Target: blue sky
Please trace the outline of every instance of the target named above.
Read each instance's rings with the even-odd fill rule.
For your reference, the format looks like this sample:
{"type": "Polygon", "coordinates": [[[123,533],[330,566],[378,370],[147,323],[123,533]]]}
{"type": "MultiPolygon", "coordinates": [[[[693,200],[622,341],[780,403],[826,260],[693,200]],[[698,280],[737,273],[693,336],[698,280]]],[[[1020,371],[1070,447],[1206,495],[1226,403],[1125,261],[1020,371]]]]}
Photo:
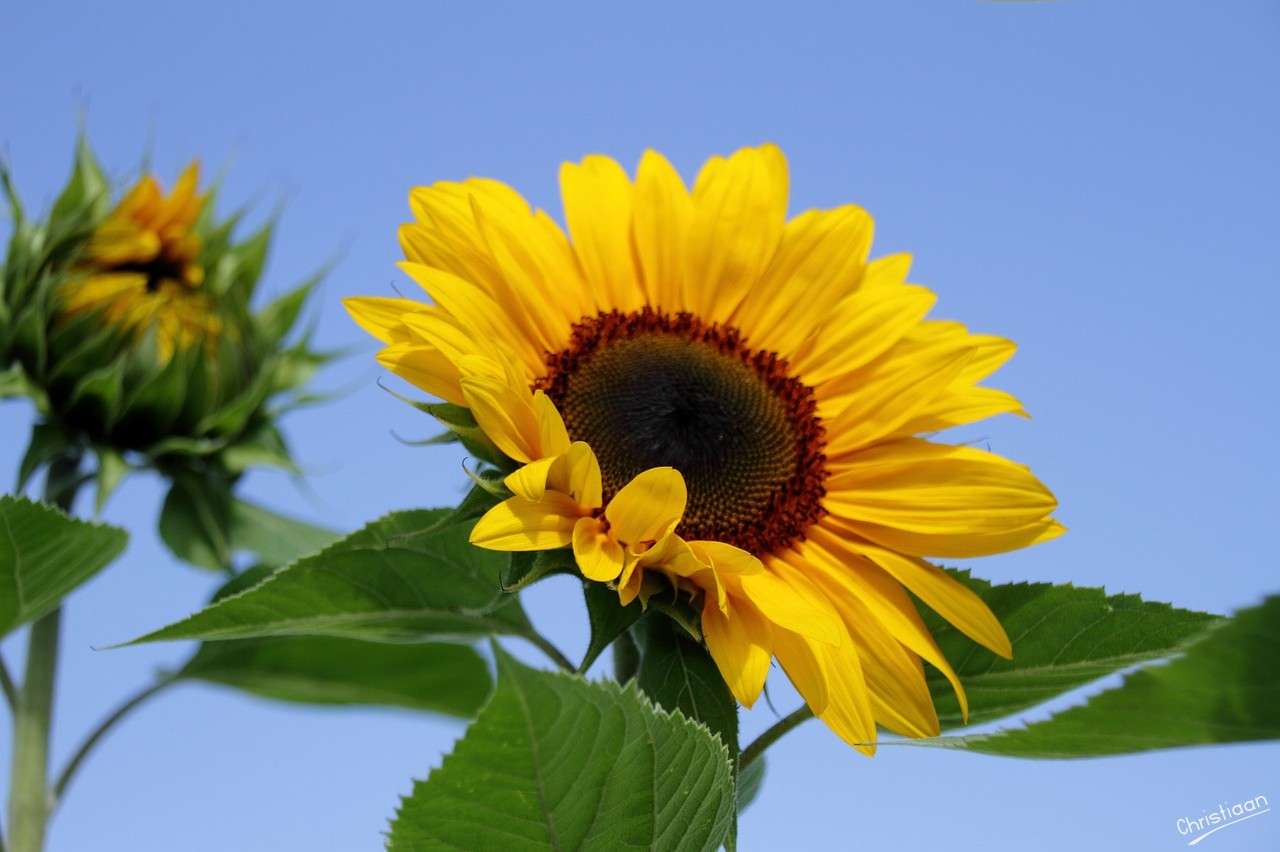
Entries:
{"type": "MultiPolygon", "coordinates": [[[[113,174],[129,177],[145,150],[166,181],[193,155],[227,170],[226,198],[288,204],[265,287],[277,293],[336,254],[319,310],[319,339],[358,351],[325,377],[330,386],[355,388],[340,402],[290,420],[287,434],[310,473],[303,488],[277,474],[252,475],[246,493],[277,508],[348,529],[392,509],[452,503],[464,480],[452,449],[402,447],[390,435],[423,436],[431,424],[377,388],[372,345],[347,321],[337,299],[398,286],[396,233],[411,185],[475,174],[500,177],[558,216],[558,162],[602,151],[632,165],[646,146],[662,149],[689,176],[705,156],[772,139],[790,155],[794,210],[857,201],[877,216],[877,252],[914,251],[916,279],[940,293],[936,314],[1020,341],[1021,351],[996,383],[1022,397],[1035,419],[984,423],[956,434],[1028,463],[1058,492],[1069,535],[1044,547],[977,563],[984,577],[1092,584],[1222,613],[1280,589],[1274,570],[1277,394],[1275,202],[1280,195],[1279,8],[1274,2],[984,3],[484,4],[145,3],[9,3],[0,41],[0,145],[30,206],[48,202],[63,181],[80,119],[113,174]]],[[[308,709],[274,704],[214,687],[184,686],[139,712],[98,752],[63,805],[51,837],[52,852],[372,849],[411,778],[424,776],[462,730],[462,724],[398,711],[308,709]]],[[[1044,764],[895,746],[866,761],[814,722],[772,751],[765,797],[744,816],[742,849],[1179,848],[1175,819],[1260,794],[1276,799],[1278,745],[1191,750],[1095,761],[1044,764]]],[[[127,482],[105,514],[135,532],[125,559],[76,593],[69,603],[54,753],[63,758],[106,707],[188,651],[175,645],[99,651],[197,609],[216,581],[167,557],[152,531],[162,491],[155,479],[127,482]]],[[[553,579],[530,594],[535,619],[566,648],[585,643],[577,590],[553,579]]],[[[1280,817],[1267,815],[1205,841],[1223,851],[1280,847],[1280,817]]],[[[24,406],[0,407],[0,471],[13,470],[30,421],[24,406]]],[[[774,699],[785,712],[796,700],[780,681],[774,699]]],[[[759,708],[743,722],[753,732],[771,721],[759,708]]],[[[3,648],[14,667],[21,640],[3,648]]]]}

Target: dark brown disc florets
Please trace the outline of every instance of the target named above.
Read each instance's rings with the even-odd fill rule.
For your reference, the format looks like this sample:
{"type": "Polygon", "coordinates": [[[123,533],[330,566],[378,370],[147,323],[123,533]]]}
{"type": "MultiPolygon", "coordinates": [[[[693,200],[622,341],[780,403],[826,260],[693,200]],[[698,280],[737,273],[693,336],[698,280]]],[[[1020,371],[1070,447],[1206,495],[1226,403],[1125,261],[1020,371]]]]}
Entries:
{"type": "Polygon", "coordinates": [[[576,322],[568,348],[547,356],[548,373],[537,382],[558,406],[572,439],[587,441],[601,464],[606,501],[640,471],[670,465],[684,475],[689,493],[688,507],[677,532],[687,539],[724,541],[759,555],[775,552],[804,537],[805,530],[824,515],[825,435],[812,389],[790,375],[787,362],[775,353],[750,348],[736,327],[704,323],[690,313],[671,314],[646,308],[632,313],[607,312],[576,322]]]}

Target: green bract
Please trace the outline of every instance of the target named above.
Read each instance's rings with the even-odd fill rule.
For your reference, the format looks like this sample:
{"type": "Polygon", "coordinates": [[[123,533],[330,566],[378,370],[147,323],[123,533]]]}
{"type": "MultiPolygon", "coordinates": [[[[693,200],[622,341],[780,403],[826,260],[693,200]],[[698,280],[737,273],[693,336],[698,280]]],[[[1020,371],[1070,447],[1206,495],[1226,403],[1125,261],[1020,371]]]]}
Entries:
{"type": "Polygon", "coordinates": [[[268,465],[295,469],[276,422],[281,413],[310,399],[301,390],[317,368],[332,356],[312,350],[308,335],[292,335],[303,308],[321,275],[308,279],[257,311],[252,308],[269,249],[274,220],[240,241],[234,236],[242,214],[216,221],[212,191],[205,198],[189,232],[198,243],[196,262],[203,277],[198,293],[222,332],[200,343],[166,351],[153,326],[139,331],[109,320],[102,310],[60,313],[60,288],[87,275],[82,265],[89,242],[118,203],[86,141],[79,142],[71,177],[44,219],[28,218],[6,170],[0,171],[12,218],[12,233],[0,275],[0,397],[28,396],[41,414],[20,474],[19,489],[44,463],[88,452],[96,455],[99,506],[129,469],[152,466],[176,482],[199,483],[200,490],[229,492],[230,483],[250,465],[268,465]]]}

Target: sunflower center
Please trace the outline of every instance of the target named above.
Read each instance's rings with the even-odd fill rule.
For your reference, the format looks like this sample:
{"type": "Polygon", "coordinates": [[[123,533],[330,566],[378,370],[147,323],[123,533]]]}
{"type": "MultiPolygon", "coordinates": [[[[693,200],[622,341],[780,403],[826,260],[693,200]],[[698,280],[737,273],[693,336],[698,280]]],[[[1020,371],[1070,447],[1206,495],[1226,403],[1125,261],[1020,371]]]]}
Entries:
{"type": "Polygon", "coordinates": [[[689,492],[688,506],[678,532],[686,538],[725,541],[759,555],[786,547],[823,515],[824,434],[811,389],[787,374],[787,364],[774,353],[750,349],[734,327],[703,323],[688,313],[672,315],[647,308],[634,313],[606,312],[575,324],[570,348],[548,356],[549,373],[538,383],[557,405],[572,439],[586,441],[600,460],[606,501],[639,472],[658,466],[672,466],[684,476],[689,492]]]}
{"type": "Polygon", "coordinates": [[[146,276],[146,290],[149,294],[158,292],[166,281],[185,283],[184,278],[187,264],[183,260],[167,257],[162,254],[154,259],[148,261],[120,263],[111,267],[111,272],[140,274],[146,276]]]}

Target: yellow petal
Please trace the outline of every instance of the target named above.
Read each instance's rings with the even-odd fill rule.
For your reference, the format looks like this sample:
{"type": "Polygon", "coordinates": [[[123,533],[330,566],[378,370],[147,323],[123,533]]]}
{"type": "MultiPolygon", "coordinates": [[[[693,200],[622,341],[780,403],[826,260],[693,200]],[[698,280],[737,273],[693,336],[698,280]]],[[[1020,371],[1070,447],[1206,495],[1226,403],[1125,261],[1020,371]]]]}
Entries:
{"type": "Polygon", "coordinates": [[[672,467],[658,467],[642,472],[620,489],[606,508],[605,515],[612,527],[612,534],[626,546],[631,547],[647,542],[655,542],[674,530],[682,517],[687,503],[687,489],[682,475],[672,467]]]}
{"type": "Polygon", "coordinates": [[[775,145],[737,150],[729,159],[714,157],[700,171],[693,193],[694,210],[685,245],[686,260],[683,277],[684,303],[704,321],[723,321],[731,315],[770,262],[783,230],[787,204],[788,186],[785,158],[775,145]]]}
{"type": "Polygon", "coordinates": [[[377,356],[378,362],[392,372],[430,394],[458,405],[467,405],[460,382],[460,374],[452,362],[437,350],[424,343],[397,343],[382,349],[377,356]]]}
{"type": "Polygon", "coordinates": [[[602,504],[602,477],[597,458],[585,442],[574,442],[552,467],[548,479],[549,487],[571,496],[577,504],[588,509],[599,509],[602,504]]]}
{"type": "Polygon", "coordinates": [[[912,255],[908,253],[900,253],[874,259],[867,263],[859,283],[859,289],[869,289],[904,284],[909,273],[912,262],[912,255]]]}
{"type": "Polygon", "coordinates": [[[968,558],[1004,553],[1029,547],[1056,539],[1066,532],[1067,528],[1051,517],[1022,527],[997,532],[942,536],[916,533],[899,529],[858,522],[847,522],[847,528],[864,538],[891,549],[918,556],[968,558]]]}
{"type": "Polygon", "coordinates": [[[765,568],[758,558],[741,548],[718,541],[688,541],[688,546],[699,559],[721,575],[730,575],[741,576],[765,573],[765,568]]]}
{"type": "Polygon", "coordinates": [[[826,711],[829,699],[827,675],[814,653],[813,645],[798,634],[776,627],[772,632],[773,652],[786,674],[815,715],[820,716],[826,711]]]}
{"type": "Polygon", "coordinates": [[[692,201],[680,176],[666,158],[656,151],[646,150],[638,167],[633,199],[633,233],[648,303],[673,312],[687,309],[681,300],[683,270],[684,240],[693,211],[692,201]]]}
{"type": "Polygon", "coordinates": [[[641,307],[643,297],[631,248],[632,186],[627,174],[617,162],[607,156],[593,155],[584,158],[580,164],[565,163],[560,168],[560,182],[566,220],[575,251],[588,284],[598,292],[607,295],[608,306],[625,312],[641,307]]]}
{"type": "Polygon", "coordinates": [[[153,230],[140,228],[133,222],[126,220],[108,220],[95,231],[86,248],[87,259],[96,263],[107,265],[150,261],[156,257],[162,246],[159,236],[153,230]]]}
{"type": "Polygon", "coordinates": [[[473,196],[471,200],[474,216],[499,272],[494,300],[508,308],[514,322],[544,351],[557,351],[568,343],[572,322],[580,318],[585,304],[585,287],[564,236],[552,221],[549,229],[528,208],[514,209],[473,196]]]}
{"type": "Polygon", "coordinates": [[[791,360],[792,366],[810,386],[817,385],[831,378],[869,363],[890,349],[908,331],[922,320],[937,299],[932,292],[922,287],[903,286],[899,287],[857,291],[837,304],[829,320],[819,333],[809,338],[814,342],[791,360]]]}
{"type": "Polygon", "coordinates": [[[561,460],[556,455],[550,457],[539,459],[522,466],[504,478],[503,482],[512,493],[531,501],[541,500],[546,490],[548,476],[552,466],[561,460]]]}
{"type": "Polygon", "coordinates": [[[528,463],[547,455],[540,451],[538,422],[532,404],[531,394],[523,387],[517,386],[503,366],[481,356],[468,356],[458,365],[462,376],[460,382],[467,406],[481,428],[500,450],[510,458],[523,463],[528,463]]]}
{"type": "Polygon", "coordinates": [[[554,404],[544,391],[538,390],[533,393],[532,404],[538,428],[539,451],[546,456],[563,454],[569,449],[570,441],[564,422],[554,404]]]}
{"type": "Polygon", "coordinates": [[[393,342],[393,330],[402,325],[402,318],[405,314],[425,312],[429,306],[416,301],[399,298],[373,297],[351,297],[343,299],[343,305],[356,323],[369,334],[380,341],[388,344],[393,342]]]}
{"type": "Polygon", "coordinates": [[[478,547],[502,551],[525,551],[553,549],[566,546],[572,542],[575,523],[582,516],[579,507],[566,496],[548,490],[541,501],[533,502],[520,497],[509,498],[491,509],[477,522],[470,535],[470,542],[478,547]]]}
{"type": "Polygon", "coordinates": [[[772,563],[762,572],[741,577],[741,587],[744,595],[773,623],[818,642],[835,645],[845,640],[845,631],[836,612],[813,586],[796,572],[790,571],[784,563],[772,563]]]}
{"type": "Polygon", "coordinates": [[[170,195],[161,205],[160,209],[151,223],[151,227],[158,231],[169,229],[180,231],[189,228],[198,214],[202,201],[197,194],[199,178],[199,161],[193,161],[184,170],[176,182],[170,195]]]}
{"type": "Polygon", "coordinates": [[[149,175],[142,178],[123,198],[111,216],[111,220],[131,219],[137,222],[148,222],[153,219],[162,202],[162,190],[157,180],[149,175]]]}
{"type": "Polygon", "coordinates": [[[816,569],[810,569],[809,574],[824,591],[838,612],[858,653],[877,722],[902,735],[915,737],[934,736],[939,733],[939,722],[919,657],[907,650],[880,621],[873,610],[845,587],[832,581],[816,569]]]}
{"type": "Polygon", "coordinates": [[[484,290],[443,270],[403,261],[398,266],[426,291],[428,295],[456,321],[459,327],[466,329],[474,336],[485,336],[501,342],[514,354],[518,356],[528,375],[532,376],[542,369],[543,350],[513,323],[506,310],[498,305],[484,290]]]}
{"type": "Polygon", "coordinates": [[[958,391],[950,389],[920,408],[914,417],[896,429],[889,437],[907,437],[923,433],[932,433],[956,426],[967,424],[1001,414],[1013,414],[1024,417],[1029,417],[1019,400],[1006,392],[991,388],[977,386],[958,391]]]}
{"type": "Polygon", "coordinates": [[[610,582],[618,578],[624,568],[624,555],[622,547],[609,535],[603,523],[598,518],[584,517],[578,520],[573,530],[572,542],[575,559],[583,575],[591,580],[599,582],[610,582]]]}
{"type": "Polygon", "coordinates": [[[1016,529],[1044,520],[1057,505],[1053,494],[1026,468],[997,455],[970,447],[943,445],[913,438],[880,445],[858,452],[827,479],[824,506],[836,517],[941,539],[996,533],[1016,529]]]}
{"type": "MultiPolygon", "coordinates": [[[[833,585],[860,600],[898,641],[942,672],[956,693],[963,714],[967,719],[968,709],[967,698],[962,683],[917,612],[915,605],[902,586],[869,560],[849,549],[848,540],[820,525],[811,530],[811,538],[799,547],[798,558],[820,583],[828,587],[833,585]]],[[[841,595],[833,593],[833,600],[839,600],[841,595]]]]}
{"type": "Polygon", "coordinates": [[[827,680],[828,702],[826,709],[816,715],[847,743],[868,756],[874,754],[877,737],[874,713],[859,656],[853,644],[847,637],[843,644],[837,647],[800,638],[807,642],[827,680]]]}
{"type": "Polygon", "coordinates": [[[829,320],[835,307],[855,289],[871,246],[874,224],[869,214],[860,207],[850,205],[834,209],[806,211],[786,223],[777,249],[760,281],[748,291],[733,319],[756,347],[783,353],[789,358],[829,320]]]}
{"type": "Polygon", "coordinates": [[[772,645],[768,624],[745,602],[736,603],[727,616],[708,598],[703,607],[701,620],[703,636],[709,651],[728,687],[738,702],[749,709],[758,698],[765,684],[771,663],[772,645]]]}
{"type": "Polygon", "coordinates": [[[890,550],[862,544],[852,544],[852,549],[861,552],[907,588],[927,605],[963,633],[998,655],[1008,659],[1012,658],[1011,644],[1004,628],[982,599],[965,585],[935,566],[920,559],[903,556],[890,550]]]}
{"type": "Polygon", "coordinates": [[[425,306],[423,311],[402,314],[400,318],[401,325],[387,330],[395,342],[410,340],[429,343],[456,364],[460,364],[464,358],[474,355],[481,355],[499,363],[515,360],[515,356],[491,338],[464,329],[451,317],[438,306],[425,306]]]}
{"type": "Polygon", "coordinates": [[[828,456],[833,459],[871,444],[892,433],[947,390],[973,354],[966,347],[935,349],[915,359],[894,359],[892,353],[866,367],[843,374],[832,381],[833,385],[846,381],[856,389],[848,397],[849,401],[828,424],[828,456]]]}

